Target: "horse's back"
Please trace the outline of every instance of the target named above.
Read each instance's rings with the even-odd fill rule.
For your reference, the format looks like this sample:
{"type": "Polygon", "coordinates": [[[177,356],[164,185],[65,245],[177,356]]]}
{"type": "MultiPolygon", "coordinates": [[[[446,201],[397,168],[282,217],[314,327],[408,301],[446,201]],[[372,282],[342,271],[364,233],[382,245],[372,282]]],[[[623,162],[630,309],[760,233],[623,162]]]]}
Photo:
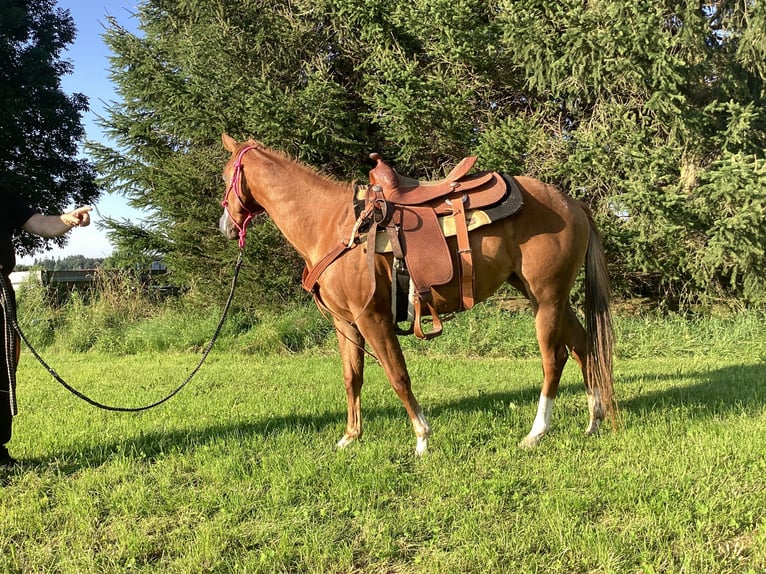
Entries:
{"type": "Polygon", "coordinates": [[[588,229],[588,219],[581,202],[562,192],[556,187],[530,177],[518,176],[514,178],[520,189],[525,204],[519,215],[517,226],[520,232],[525,232],[530,236],[541,234],[581,234],[588,229]]]}

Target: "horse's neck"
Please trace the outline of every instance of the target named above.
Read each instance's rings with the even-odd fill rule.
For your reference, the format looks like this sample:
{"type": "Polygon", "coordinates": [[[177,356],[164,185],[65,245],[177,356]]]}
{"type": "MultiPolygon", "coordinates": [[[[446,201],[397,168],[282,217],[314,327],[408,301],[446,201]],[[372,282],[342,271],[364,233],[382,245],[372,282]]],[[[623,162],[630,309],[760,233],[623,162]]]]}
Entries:
{"type": "Polygon", "coordinates": [[[308,168],[298,165],[281,168],[281,161],[278,167],[271,170],[267,177],[262,177],[262,189],[267,190],[268,196],[257,200],[261,203],[282,233],[310,266],[314,265],[342,239],[348,236],[353,226],[354,220],[351,185],[328,179],[308,168]]]}

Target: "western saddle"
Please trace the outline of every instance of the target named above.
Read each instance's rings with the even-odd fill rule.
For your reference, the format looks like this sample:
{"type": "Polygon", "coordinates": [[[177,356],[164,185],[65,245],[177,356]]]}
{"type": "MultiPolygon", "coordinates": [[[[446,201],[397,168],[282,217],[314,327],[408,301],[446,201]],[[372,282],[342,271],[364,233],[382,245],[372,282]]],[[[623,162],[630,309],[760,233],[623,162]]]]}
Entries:
{"type": "Polygon", "coordinates": [[[469,226],[476,211],[481,210],[491,215],[483,219],[483,224],[512,215],[522,206],[521,195],[513,179],[496,172],[484,172],[468,175],[477,160],[475,156],[466,157],[443,179],[435,181],[422,181],[399,174],[384,161],[380,154],[372,153],[369,157],[377,163],[369,173],[370,185],[358,188],[364,195],[364,206],[356,225],[368,233],[368,257],[371,274],[374,278],[372,265],[378,228],[384,227],[394,258],[392,307],[396,323],[407,318],[413,321],[406,331],[396,327],[399,334],[413,333],[420,339],[430,339],[442,333],[442,323],[433,304],[432,287],[444,285],[452,281],[455,271],[459,272],[460,308],[453,311],[473,308],[474,304],[474,274],[472,252],[469,240],[469,226]],[[440,218],[453,218],[457,247],[456,258],[451,255],[440,218]],[[425,334],[422,327],[422,317],[431,315],[432,329],[425,334]]]}
{"type": "Polygon", "coordinates": [[[432,288],[451,283],[456,267],[460,275],[460,298],[457,308],[445,308],[442,312],[452,312],[471,308],[474,304],[474,271],[469,231],[513,215],[523,206],[523,199],[518,185],[512,177],[496,172],[484,172],[468,175],[477,158],[465,157],[443,180],[423,181],[401,175],[384,162],[379,153],[369,155],[377,164],[370,172],[370,185],[357,185],[354,200],[357,219],[349,238],[344,238],[322,258],[303,272],[302,287],[313,295],[319,308],[333,313],[322,301],[318,285],[319,278],[330,265],[347,251],[362,243],[365,233],[367,260],[371,285],[368,298],[362,309],[367,307],[376,290],[375,253],[393,253],[392,309],[397,334],[413,334],[420,339],[434,338],[442,333],[442,323],[433,303],[432,288]],[[447,241],[448,236],[456,236],[457,251],[453,260],[447,241]],[[427,333],[422,330],[423,316],[431,316],[432,329],[427,333]],[[408,328],[402,330],[397,323],[406,320],[412,322],[408,328]]]}

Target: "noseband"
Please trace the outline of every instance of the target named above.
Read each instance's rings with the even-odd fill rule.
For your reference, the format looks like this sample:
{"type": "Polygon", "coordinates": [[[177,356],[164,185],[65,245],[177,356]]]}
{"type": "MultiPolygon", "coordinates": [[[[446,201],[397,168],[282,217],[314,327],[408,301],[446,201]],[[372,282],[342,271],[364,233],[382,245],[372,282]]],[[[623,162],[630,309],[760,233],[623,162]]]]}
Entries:
{"type": "Polygon", "coordinates": [[[234,169],[231,179],[227,188],[225,194],[222,204],[228,216],[239,232],[239,246],[241,250],[244,247],[247,227],[251,220],[257,215],[265,211],[260,205],[256,211],[251,211],[246,205],[241,193],[241,182],[243,170],[242,159],[246,152],[259,147],[256,145],[250,145],[240,149],[233,167],[234,169]],[[228,207],[228,200],[229,192],[233,191],[242,208],[247,214],[242,224],[238,224],[236,220],[232,215],[228,207]]]}

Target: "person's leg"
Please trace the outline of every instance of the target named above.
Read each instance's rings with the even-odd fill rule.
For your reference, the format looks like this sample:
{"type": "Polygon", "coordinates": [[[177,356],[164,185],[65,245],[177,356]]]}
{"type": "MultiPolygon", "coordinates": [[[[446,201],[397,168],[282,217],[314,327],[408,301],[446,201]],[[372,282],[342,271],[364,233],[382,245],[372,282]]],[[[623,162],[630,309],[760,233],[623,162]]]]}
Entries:
{"type": "Polygon", "coordinates": [[[16,462],[7,451],[6,443],[10,441],[12,433],[12,417],[10,411],[10,405],[8,399],[7,394],[0,392],[0,466],[7,466],[16,462]]]}
{"type": "MultiPolygon", "coordinates": [[[[5,354],[5,345],[0,343],[0,466],[8,466],[14,464],[15,460],[10,457],[6,445],[10,441],[12,434],[12,419],[10,401],[10,383],[8,379],[7,362],[5,354]]],[[[0,309],[0,325],[5,325],[5,317],[1,306],[0,309]]],[[[15,358],[10,359],[15,362],[15,358]]]]}

